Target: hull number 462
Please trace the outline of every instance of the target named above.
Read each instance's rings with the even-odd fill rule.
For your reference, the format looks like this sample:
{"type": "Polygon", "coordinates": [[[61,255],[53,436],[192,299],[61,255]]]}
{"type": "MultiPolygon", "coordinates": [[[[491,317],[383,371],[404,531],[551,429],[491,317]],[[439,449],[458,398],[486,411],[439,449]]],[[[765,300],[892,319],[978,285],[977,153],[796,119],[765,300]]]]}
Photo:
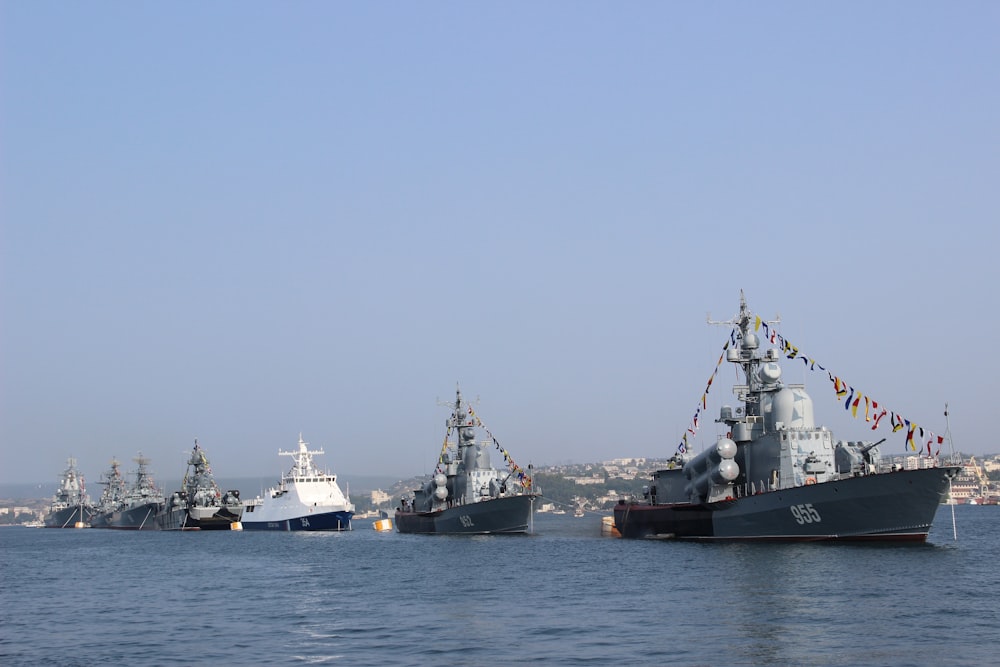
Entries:
{"type": "Polygon", "coordinates": [[[811,503],[790,506],[790,510],[797,523],[801,525],[821,522],[821,516],[811,503]]]}

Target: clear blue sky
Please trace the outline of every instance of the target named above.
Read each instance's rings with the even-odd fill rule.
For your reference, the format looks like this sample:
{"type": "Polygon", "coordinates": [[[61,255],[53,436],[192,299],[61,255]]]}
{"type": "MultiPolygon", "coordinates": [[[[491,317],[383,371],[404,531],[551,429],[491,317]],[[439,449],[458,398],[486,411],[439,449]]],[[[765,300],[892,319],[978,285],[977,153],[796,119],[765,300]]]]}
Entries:
{"type": "MultiPolygon", "coordinates": [[[[762,3],[583,2],[287,3],[85,3],[4,1],[0,6],[0,481],[54,481],[72,454],[93,484],[112,456],[128,461],[141,449],[161,477],[177,478],[194,437],[206,447],[219,476],[277,475],[300,430],[338,473],[408,475],[433,469],[448,412],[436,404],[460,383],[493,433],[521,465],[672,454],[696,407],[728,331],[705,323],[735,314],[740,288],[762,316],[781,314],[783,335],[854,386],[939,433],[947,400],[956,447],[973,453],[1000,450],[993,437],[997,376],[1000,186],[1000,9],[996,2],[762,3]]],[[[864,423],[846,419],[827,379],[788,362],[785,378],[808,382],[818,420],[844,439],[868,439],[864,423]]],[[[697,446],[715,439],[717,411],[734,378],[728,366],[716,381],[697,446]]],[[[904,452],[898,433],[883,450],[904,452]]]]}

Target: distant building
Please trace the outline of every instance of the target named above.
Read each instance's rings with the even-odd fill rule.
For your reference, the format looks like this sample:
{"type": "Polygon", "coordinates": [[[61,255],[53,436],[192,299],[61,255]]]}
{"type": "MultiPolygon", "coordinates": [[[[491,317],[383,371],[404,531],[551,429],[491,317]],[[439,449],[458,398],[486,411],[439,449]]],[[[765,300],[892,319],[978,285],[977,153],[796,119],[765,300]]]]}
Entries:
{"type": "Polygon", "coordinates": [[[565,479],[572,481],[579,485],[596,485],[604,483],[604,475],[595,475],[588,477],[565,477],[565,479]]]}
{"type": "Polygon", "coordinates": [[[24,506],[14,506],[12,507],[0,507],[0,516],[5,516],[16,517],[22,515],[39,516],[43,514],[32,509],[32,508],[24,506]]]}
{"type": "Polygon", "coordinates": [[[619,458],[603,462],[604,467],[608,468],[612,466],[617,467],[643,467],[646,463],[646,458],[619,458]]]}
{"type": "Polygon", "coordinates": [[[903,467],[906,470],[910,470],[932,468],[937,464],[937,459],[919,456],[908,456],[904,458],[903,467]]]}

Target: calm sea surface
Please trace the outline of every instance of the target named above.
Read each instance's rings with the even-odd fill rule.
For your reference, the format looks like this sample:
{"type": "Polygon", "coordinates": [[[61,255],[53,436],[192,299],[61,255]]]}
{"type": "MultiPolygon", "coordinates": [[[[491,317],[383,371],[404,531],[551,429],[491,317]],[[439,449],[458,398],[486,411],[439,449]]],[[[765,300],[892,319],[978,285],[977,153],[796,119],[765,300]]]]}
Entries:
{"type": "Polygon", "coordinates": [[[535,536],[478,537],[414,536],[374,532],[370,520],[357,520],[351,533],[151,532],[0,528],[0,665],[292,665],[307,664],[440,666],[445,665],[997,665],[1000,642],[1000,507],[956,507],[958,542],[952,539],[951,508],[941,506],[928,544],[916,546],[804,544],[705,544],[616,540],[600,537],[600,517],[538,515],[535,536]]]}

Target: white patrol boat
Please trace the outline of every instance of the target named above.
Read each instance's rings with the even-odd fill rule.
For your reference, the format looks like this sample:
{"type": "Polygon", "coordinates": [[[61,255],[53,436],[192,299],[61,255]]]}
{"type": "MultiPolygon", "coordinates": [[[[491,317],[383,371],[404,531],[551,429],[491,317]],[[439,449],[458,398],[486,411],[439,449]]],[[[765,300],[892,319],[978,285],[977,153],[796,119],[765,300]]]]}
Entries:
{"type": "Polygon", "coordinates": [[[313,455],[323,455],[324,450],[310,450],[300,434],[297,451],[278,451],[279,455],[291,457],[295,463],[288,473],[283,474],[278,485],[269,489],[264,496],[245,501],[242,522],[244,530],[309,531],[331,531],[350,530],[355,507],[338,485],[336,475],[321,471],[313,464],[313,455]]]}

